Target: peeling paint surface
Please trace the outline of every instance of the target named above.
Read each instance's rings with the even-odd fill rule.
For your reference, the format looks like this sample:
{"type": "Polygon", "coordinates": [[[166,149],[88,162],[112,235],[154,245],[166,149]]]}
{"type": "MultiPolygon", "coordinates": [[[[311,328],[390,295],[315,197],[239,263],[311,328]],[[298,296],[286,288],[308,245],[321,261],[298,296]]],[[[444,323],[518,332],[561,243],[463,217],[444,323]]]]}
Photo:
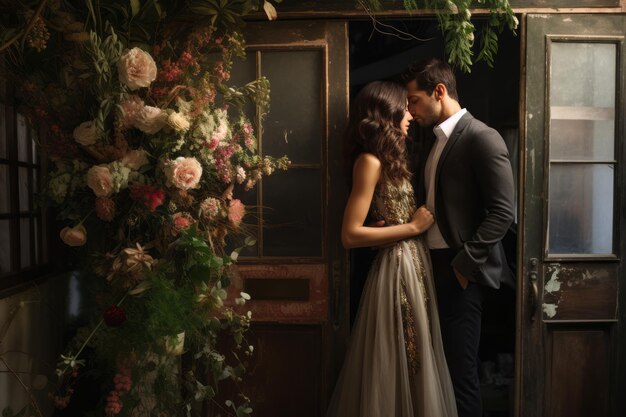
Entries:
{"type": "Polygon", "coordinates": [[[558,273],[560,272],[559,269],[555,269],[552,273],[550,280],[546,283],[544,289],[547,293],[551,294],[559,291],[561,286],[561,282],[558,279],[558,273]]]}
{"type": "Polygon", "coordinates": [[[558,306],[555,304],[542,303],[544,315],[545,313],[548,318],[552,318],[556,316],[556,311],[558,306]]]}

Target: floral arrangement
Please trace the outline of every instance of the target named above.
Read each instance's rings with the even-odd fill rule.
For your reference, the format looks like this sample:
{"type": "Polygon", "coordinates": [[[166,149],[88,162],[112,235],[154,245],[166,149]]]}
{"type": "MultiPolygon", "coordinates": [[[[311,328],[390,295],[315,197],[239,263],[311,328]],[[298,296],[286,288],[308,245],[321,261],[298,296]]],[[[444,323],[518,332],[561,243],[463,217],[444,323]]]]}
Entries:
{"type": "MultiPolygon", "coordinates": [[[[32,123],[47,133],[42,145],[52,166],[44,190],[47,203],[55,206],[64,225],[58,237],[82,256],[82,269],[92,272],[100,288],[95,302],[101,315],[77,334],[58,363],[59,384],[49,395],[58,409],[70,405],[78,380],[91,369],[98,369],[105,393],[97,407],[98,415],[191,415],[198,410],[194,403],[215,399],[219,380],[241,381],[245,357],[254,351],[243,339],[250,322],[250,314],[237,309],[250,297],[243,292],[233,303],[226,300],[230,266],[237,260],[238,249],[227,251],[225,237],[230,233],[242,234],[246,208],[235,194],[253,188],[262,177],[290,165],[286,156],[278,159],[258,154],[254,125],[243,110],[249,101],[266,113],[269,102],[269,83],[263,77],[241,87],[227,86],[234,57],[245,57],[245,43],[239,31],[241,16],[255,7],[256,2],[230,1],[136,2],[101,1],[97,9],[92,2],[59,2],[23,12],[31,28],[22,44],[10,50],[7,75],[16,79],[23,109],[32,123]],[[180,369],[177,356],[187,351],[192,357],[191,364],[180,369]]],[[[252,412],[247,397],[242,396],[217,405],[227,415],[247,416],[252,412]]],[[[254,245],[254,237],[247,237],[244,244],[254,245]]]]}

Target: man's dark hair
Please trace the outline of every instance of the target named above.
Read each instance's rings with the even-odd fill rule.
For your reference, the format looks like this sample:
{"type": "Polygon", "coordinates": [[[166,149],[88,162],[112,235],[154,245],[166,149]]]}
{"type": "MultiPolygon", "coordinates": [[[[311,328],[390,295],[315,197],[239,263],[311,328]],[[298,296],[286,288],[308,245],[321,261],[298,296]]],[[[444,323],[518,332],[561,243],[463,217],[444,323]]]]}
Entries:
{"type": "Polygon", "coordinates": [[[415,80],[417,83],[418,90],[423,90],[430,96],[438,83],[444,84],[450,97],[458,101],[458,95],[456,89],[456,80],[453,72],[450,66],[445,62],[436,58],[430,58],[415,62],[411,65],[402,73],[401,77],[405,84],[415,80]]]}

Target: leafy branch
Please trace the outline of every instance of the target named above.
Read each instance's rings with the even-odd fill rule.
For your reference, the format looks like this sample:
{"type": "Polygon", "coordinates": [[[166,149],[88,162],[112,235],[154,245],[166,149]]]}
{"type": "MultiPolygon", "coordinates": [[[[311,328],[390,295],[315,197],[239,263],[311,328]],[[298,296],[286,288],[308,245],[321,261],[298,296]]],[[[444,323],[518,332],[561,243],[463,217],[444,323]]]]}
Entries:
{"type": "MultiPolygon", "coordinates": [[[[414,11],[420,8],[426,8],[435,9],[440,29],[444,32],[445,52],[448,58],[448,62],[466,72],[471,72],[471,66],[476,62],[483,61],[492,68],[498,49],[498,35],[502,33],[505,26],[514,33],[518,25],[518,20],[515,16],[508,0],[424,0],[421,5],[415,0],[403,0],[403,7],[408,11],[414,11]],[[489,9],[490,15],[488,20],[482,26],[480,41],[480,49],[477,57],[473,61],[473,50],[476,28],[472,22],[470,9],[472,6],[485,7],[489,9]]],[[[381,10],[382,6],[380,0],[357,0],[357,4],[364,8],[373,19],[374,12],[381,10]]]]}

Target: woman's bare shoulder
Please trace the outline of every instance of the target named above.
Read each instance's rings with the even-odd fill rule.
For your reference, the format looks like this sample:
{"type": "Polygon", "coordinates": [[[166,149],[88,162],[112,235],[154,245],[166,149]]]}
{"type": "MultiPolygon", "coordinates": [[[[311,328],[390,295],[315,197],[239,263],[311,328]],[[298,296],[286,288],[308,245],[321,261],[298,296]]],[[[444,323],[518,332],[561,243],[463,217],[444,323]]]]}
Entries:
{"type": "Polygon", "coordinates": [[[373,169],[379,171],[381,167],[381,162],[379,158],[373,154],[364,152],[359,155],[356,159],[354,163],[355,170],[358,169],[366,169],[370,170],[373,169]]]}

